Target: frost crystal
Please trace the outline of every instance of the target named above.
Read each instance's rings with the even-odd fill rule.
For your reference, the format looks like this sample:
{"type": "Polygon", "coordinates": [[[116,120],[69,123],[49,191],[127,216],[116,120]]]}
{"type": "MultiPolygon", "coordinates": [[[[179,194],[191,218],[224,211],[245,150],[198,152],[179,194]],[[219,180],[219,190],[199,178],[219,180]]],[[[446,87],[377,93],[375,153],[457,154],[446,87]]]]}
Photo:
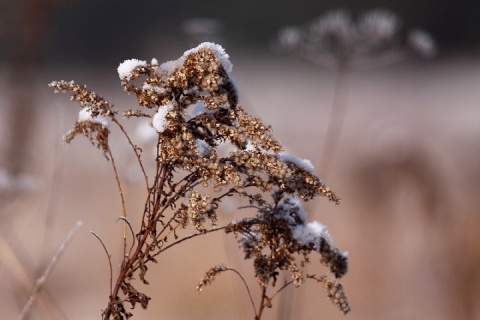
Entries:
{"type": "Polygon", "coordinates": [[[203,113],[207,112],[205,108],[204,103],[200,102],[195,103],[197,104],[191,105],[189,106],[185,116],[185,120],[188,121],[203,113]]]}
{"type": "Polygon", "coordinates": [[[204,42],[199,45],[195,48],[186,51],[179,59],[171,61],[166,62],[160,65],[159,70],[160,73],[169,74],[178,68],[182,66],[186,59],[189,54],[195,53],[202,49],[209,50],[213,51],[215,53],[216,57],[223,67],[227,73],[231,73],[233,66],[229,59],[229,55],[225,51],[223,47],[217,44],[212,43],[208,42],[204,42]]]}
{"type": "Polygon", "coordinates": [[[307,215],[300,200],[297,197],[293,196],[292,197],[286,198],[284,202],[278,206],[280,210],[280,212],[284,212],[284,218],[286,218],[289,222],[294,223],[296,223],[290,214],[292,212],[296,212],[299,218],[300,218],[303,224],[306,220],[307,215]]]}
{"type": "Polygon", "coordinates": [[[106,117],[100,116],[92,116],[91,111],[87,108],[83,108],[79,113],[78,117],[78,121],[89,121],[93,122],[98,123],[106,127],[110,126],[109,125],[108,120],[106,117]]]}
{"type": "Polygon", "coordinates": [[[313,243],[317,251],[321,250],[320,249],[320,238],[325,239],[329,244],[333,243],[326,227],[320,223],[316,221],[312,221],[302,225],[297,225],[293,230],[293,237],[299,242],[304,244],[313,243]]]}
{"type": "Polygon", "coordinates": [[[155,130],[148,121],[146,121],[138,124],[135,131],[135,137],[142,143],[146,143],[155,142],[157,139],[157,134],[155,130]]]}
{"type": "Polygon", "coordinates": [[[152,90],[156,92],[154,93],[161,94],[162,94],[166,92],[165,89],[157,86],[153,86],[150,84],[144,84],[142,87],[142,89],[147,90],[152,90]]]}
{"type": "Polygon", "coordinates": [[[139,66],[146,66],[146,61],[134,59],[129,59],[120,64],[117,70],[119,76],[121,80],[131,77],[134,69],[139,66]]]}
{"type": "Polygon", "coordinates": [[[157,132],[161,133],[165,130],[167,121],[166,117],[169,111],[173,109],[173,105],[172,104],[168,104],[159,108],[157,112],[154,116],[152,120],[152,125],[157,131],[157,132]]]}
{"type": "Polygon", "coordinates": [[[299,158],[295,156],[283,154],[278,154],[277,156],[281,161],[286,162],[291,162],[306,170],[313,173],[314,167],[310,160],[304,159],[299,158]]]}
{"type": "Polygon", "coordinates": [[[200,139],[196,139],[195,141],[198,151],[198,155],[202,157],[203,157],[209,154],[210,152],[210,147],[205,141],[200,139]]]}
{"type": "Polygon", "coordinates": [[[220,62],[227,73],[231,72],[233,67],[232,64],[229,59],[229,56],[225,51],[223,47],[217,44],[212,43],[208,42],[204,42],[195,48],[187,51],[183,54],[183,58],[187,57],[189,54],[197,52],[202,49],[205,49],[213,51],[215,53],[216,57],[220,62]]]}

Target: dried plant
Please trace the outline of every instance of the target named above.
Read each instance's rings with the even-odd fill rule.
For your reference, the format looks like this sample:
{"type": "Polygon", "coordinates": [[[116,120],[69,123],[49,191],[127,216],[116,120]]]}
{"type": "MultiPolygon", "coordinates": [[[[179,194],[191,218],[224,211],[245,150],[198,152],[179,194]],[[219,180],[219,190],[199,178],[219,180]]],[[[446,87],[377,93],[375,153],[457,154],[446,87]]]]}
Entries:
{"type": "MultiPolygon", "coordinates": [[[[255,312],[255,319],[260,319],[264,310],[279,291],[291,284],[298,286],[308,279],[319,281],[325,286],[329,298],[345,313],[350,310],[340,283],[327,277],[304,274],[302,267],[309,262],[312,251],[318,253],[320,262],[328,267],[335,278],[341,278],[348,270],[347,256],[334,247],[325,226],[317,222],[308,222],[299,200],[307,201],[321,195],[338,204],[340,199],[312,173],[313,168],[310,162],[283,153],[282,145],[272,136],[272,130],[259,119],[250,115],[239,105],[236,87],[230,76],[232,66],[227,55],[221,46],[210,43],[204,43],[186,52],[177,60],[159,65],[155,58],[150,63],[134,59],[125,61],[119,66],[118,71],[124,91],[137,97],[139,108],[122,112],[125,118],[149,118],[157,133],[155,164],[152,177],[147,175],[142,152],[132,140],[118,119],[118,112],[112,104],[99,95],[74,82],[56,81],[49,85],[58,92],[70,92],[72,101],[79,103],[82,108],[73,129],[64,137],[68,143],[78,135],[85,135],[111,162],[122,203],[122,219],[125,224],[123,243],[124,255],[115,281],[111,280],[109,301],[102,315],[103,319],[128,319],[133,315],[127,309],[126,302],[133,308],[138,304],[147,309],[150,298],[136,289],[134,278],[138,278],[147,285],[147,272],[160,254],[184,241],[217,231],[232,233],[237,237],[246,259],[253,259],[256,280],[261,290],[260,300],[256,306],[247,281],[238,271],[225,265],[219,265],[209,270],[197,288],[201,290],[221,272],[234,271],[244,282],[255,312]],[[144,179],[146,196],[140,228],[134,231],[128,217],[118,172],[110,146],[111,122],[118,127],[135,154],[144,179]],[[218,212],[223,199],[234,196],[248,200],[246,207],[256,209],[256,215],[219,226],[218,212]],[[283,269],[291,273],[291,279],[278,284],[283,269]],[[228,153],[221,149],[225,146],[231,149],[228,153]],[[182,231],[193,227],[194,233],[182,231]],[[129,229],[133,236],[128,240],[129,229]]],[[[103,243],[113,270],[107,248],[103,243]]]]}

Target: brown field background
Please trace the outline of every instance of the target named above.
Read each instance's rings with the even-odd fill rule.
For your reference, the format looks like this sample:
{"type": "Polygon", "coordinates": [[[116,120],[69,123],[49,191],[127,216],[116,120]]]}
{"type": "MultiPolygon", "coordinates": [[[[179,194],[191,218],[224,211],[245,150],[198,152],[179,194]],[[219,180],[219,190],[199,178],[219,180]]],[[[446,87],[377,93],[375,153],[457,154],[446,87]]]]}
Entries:
{"type": "MultiPolygon", "coordinates": [[[[348,74],[347,107],[345,122],[331,168],[324,181],[343,198],[339,207],[321,198],[305,205],[310,217],[327,225],[336,245],[349,253],[350,270],[342,281],[352,306],[352,312],[345,317],[327,300],[321,285],[311,282],[298,289],[287,290],[266,313],[265,319],[392,319],[480,319],[479,236],[480,138],[480,112],[479,108],[480,66],[478,57],[457,54],[428,62],[412,62],[372,71],[356,71],[348,74]]],[[[109,250],[115,267],[120,260],[122,226],[114,221],[120,216],[119,201],[111,169],[100,153],[81,137],[69,145],[62,145],[61,138],[76,118],[78,107],[69,102],[67,95],[54,95],[45,85],[52,80],[75,80],[102,94],[121,110],[135,106],[134,98],[123,93],[116,78],[116,70],[97,70],[85,68],[57,68],[35,75],[32,90],[36,111],[23,119],[34,133],[29,139],[27,172],[36,178],[36,188],[30,193],[4,195],[1,202],[0,245],[0,319],[15,319],[28,299],[36,280],[77,220],[85,222],[37,295],[29,319],[98,319],[107,301],[109,277],[107,259],[100,244],[88,231],[93,230],[102,238],[109,250]]],[[[233,75],[240,89],[242,103],[248,111],[273,126],[275,135],[284,145],[289,153],[318,162],[332,105],[335,72],[317,68],[297,60],[265,55],[230,54],[234,67],[233,75]]],[[[214,233],[166,252],[146,274],[151,286],[139,287],[152,297],[148,311],[136,306],[133,319],[254,319],[242,283],[232,274],[224,274],[200,294],[194,289],[198,280],[209,267],[223,262],[245,273],[254,288],[250,265],[244,262],[233,238],[214,233]]],[[[114,138],[112,146],[123,177],[129,217],[136,226],[141,215],[144,192],[140,184],[125,178],[134,158],[122,140],[114,138]]],[[[8,145],[5,129],[9,120],[7,111],[8,77],[0,72],[1,147],[8,145]]],[[[229,203],[221,219],[230,220],[236,215],[235,203],[229,203]]],[[[313,258],[308,272],[326,272],[313,258]]]]}

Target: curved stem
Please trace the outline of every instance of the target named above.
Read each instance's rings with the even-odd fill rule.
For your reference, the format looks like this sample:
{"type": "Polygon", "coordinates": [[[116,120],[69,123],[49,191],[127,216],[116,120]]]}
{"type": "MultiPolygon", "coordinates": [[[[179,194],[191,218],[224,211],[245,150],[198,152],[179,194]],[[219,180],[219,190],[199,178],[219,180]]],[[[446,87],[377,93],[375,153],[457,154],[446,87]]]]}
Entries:
{"type": "MultiPolygon", "coordinates": [[[[127,215],[124,196],[121,185],[118,172],[113,155],[109,146],[108,147],[108,154],[110,158],[114,172],[117,188],[118,191],[121,199],[121,204],[122,216],[126,219],[127,219],[127,215]]],[[[127,247],[127,224],[124,220],[123,237],[123,265],[126,261],[127,247]]]]}
{"type": "Polygon", "coordinates": [[[111,117],[112,122],[114,122],[120,129],[126,138],[128,142],[132,148],[135,154],[145,180],[145,184],[147,189],[149,188],[148,178],[142,162],[141,160],[141,156],[138,151],[138,148],[134,145],[129,136],[123,127],[117,120],[115,117],[111,117]]]}
{"type": "Polygon", "coordinates": [[[227,268],[227,270],[232,271],[238,275],[243,283],[246,289],[247,293],[249,297],[250,302],[252,306],[254,313],[256,312],[256,307],[254,302],[253,299],[250,289],[244,277],[235,269],[231,268],[227,268]]]}
{"type": "Polygon", "coordinates": [[[294,282],[292,279],[291,281],[285,282],[284,285],[283,285],[272,295],[271,300],[273,300],[277,294],[278,294],[283,290],[294,282]]]}
{"type": "MultiPolygon", "coordinates": [[[[150,256],[150,259],[156,257],[168,249],[185,241],[196,237],[205,235],[206,233],[210,233],[226,229],[226,225],[221,227],[215,228],[209,230],[205,233],[198,233],[187,236],[176,241],[163,248],[150,256]]],[[[173,231],[181,225],[179,224],[178,224],[168,233],[163,237],[163,239],[158,239],[158,242],[161,241],[167,237],[173,231]]],[[[132,263],[132,271],[136,271],[139,267],[138,263],[134,265],[132,263]]],[[[148,248],[146,251],[148,252],[148,248]]]]}
{"type": "Polygon", "coordinates": [[[111,256],[108,251],[104,243],[101,239],[95,232],[91,231],[89,232],[96,237],[99,241],[103,247],[104,250],[107,256],[109,262],[110,276],[110,295],[112,295],[113,285],[113,270],[112,265],[111,256]]]}
{"type": "Polygon", "coordinates": [[[117,221],[119,220],[123,220],[128,226],[132,235],[132,243],[130,247],[129,254],[130,257],[132,251],[135,244],[136,239],[135,238],[135,234],[132,227],[130,222],[127,218],[122,216],[117,219],[117,221]]]}
{"type": "Polygon", "coordinates": [[[154,257],[168,249],[172,247],[173,246],[185,241],[196,237],[199,236],[205,235],[206,233],[210,233],[226,229],[226,226],[221,226],[223,227],[214,228],[209,230],[205,233],[198,233],[187,236],[174,242],[162,249],[160,251],[153,255],[153,257],[154,257]]]}

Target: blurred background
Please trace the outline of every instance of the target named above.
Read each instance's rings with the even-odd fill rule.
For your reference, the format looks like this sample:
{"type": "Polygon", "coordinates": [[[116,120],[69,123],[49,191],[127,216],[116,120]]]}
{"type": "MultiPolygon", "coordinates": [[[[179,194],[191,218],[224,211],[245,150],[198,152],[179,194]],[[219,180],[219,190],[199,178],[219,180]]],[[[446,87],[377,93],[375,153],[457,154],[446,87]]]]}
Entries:
{"type": "MultiPolygon", "coordinates": [[[[134,58],[150,61],[152,57],[161,62],[178,58],[184,51],[205,40],[218,42],[226,49],[234,66],[233,74],[240,91],[240,101],[247,111],[273,126],[275,136],[285,145],[287,152],[310,160],[319,168],[334,104],[341,100],[343,119],[327,171],[316,173],[343,198],[339,207],[321,198],[305,205],[310,217],[327,225],[337,247],[350,253],[350,271],[342,281],[352,307],[348,319],[480,319],[480,249],[480,199],[477,194],[480,189],[480,1],[277,1],[188,1],[0,0],[0,319],[17,319],[28,300],[36,282],[77,220],[85,222],[38,293],[26,319],[99,319],[108,297],[108,263],[102,247],[89,231],[99,234],[111,252],[114,265],[120,260],[122,226],[115,222],[121,211],[110,165],[85,139],[77,139],[70,145],[63,145],[61,139],[77,118],[78,106],[69,102],[67,95],[55,95],[46,85],[54,80],[74,80],[98,92],[122,110],[134,107],[136,101],[121,90],[116,69],[123,60],[134,58]],[[335,69],[321,67],[295,55],[273,50],[279,29],[289,25],[300,26],[333,9],[346,9],[354,17],[377,7],[397,13],[403,30],[422,28],[435,39],[438,54],[427,61],[414,56],[386,67],[345,72],[340,98],[336,94],[338,74],[335,69]]],[[[223,261],[251,275],[251,267],[243,262],[234,239],[219,234],[201,239],[165,254],[157,267],[148,272],[151,285],[142,289],[153,298],[149,310],[134,309],[135,319],[253,319],[247,296],[238,278],[225,274],[199,296],[194,288],[206,269],[223,261]]],[[[299,289],[286,290],[264,319],[341,319],[345,318],[326,298],[322,287],[309,282],[299,289]]],[[[141,214],[145,191],[133,180],[125,179],[128,209],[133,219],[141,214]]],[[[114,140],[112,146],[126,177],[134,157],[120,140],[114,140]]],[[[323,272],[315,260],[308,272],[323,272]]],[[[224,212],[225,222],[234,217],[234,209],[224,212]]]]}

